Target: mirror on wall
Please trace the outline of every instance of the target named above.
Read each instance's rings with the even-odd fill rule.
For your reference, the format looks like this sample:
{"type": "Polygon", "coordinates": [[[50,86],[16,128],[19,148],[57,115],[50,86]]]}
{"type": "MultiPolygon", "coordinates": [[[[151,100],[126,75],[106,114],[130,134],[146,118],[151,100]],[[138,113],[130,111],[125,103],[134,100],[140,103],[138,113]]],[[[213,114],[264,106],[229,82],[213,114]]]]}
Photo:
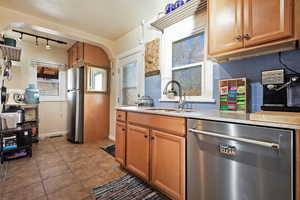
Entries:
{"type": "Polygon", "coordinates": [[[107,77],[108,73],[107,69],[94,67],[88,67],[87,76],[87,91],[90,92],[107,92],[107,81],[108,83],[107,77]]]}

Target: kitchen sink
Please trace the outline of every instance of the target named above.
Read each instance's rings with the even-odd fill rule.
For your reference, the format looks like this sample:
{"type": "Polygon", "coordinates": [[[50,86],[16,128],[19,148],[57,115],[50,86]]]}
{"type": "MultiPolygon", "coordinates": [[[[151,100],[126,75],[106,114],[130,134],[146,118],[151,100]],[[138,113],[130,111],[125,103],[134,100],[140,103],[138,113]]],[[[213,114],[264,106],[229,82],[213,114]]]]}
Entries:
{"type": "Polygon", "coordinates": [[[174,108],[148,108],[145,110],[157,111],[172,112],[196,112],[190,109],[184,109],[182,110],[174,108]]]}

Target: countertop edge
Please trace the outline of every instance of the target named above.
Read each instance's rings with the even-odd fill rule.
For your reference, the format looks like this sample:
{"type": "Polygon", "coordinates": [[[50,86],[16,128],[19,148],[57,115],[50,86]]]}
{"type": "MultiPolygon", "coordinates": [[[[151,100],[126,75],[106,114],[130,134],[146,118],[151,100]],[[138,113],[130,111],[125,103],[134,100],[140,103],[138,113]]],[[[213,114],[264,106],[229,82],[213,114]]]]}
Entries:
{"type": "Polygon", "coordinates": [[[223,113],[216,110],[208,110],[192,112],[169,112],[161,111],[147,110],[147,108],[140,108],[132,106],[125,107],[119,106],[121,107],[115,107],[116,110],[118,110],[130,112],[135,112],[151,114],[163,115],[168,116],[179,117],[195,119],[204,120],[208,120],[224,122],[230,122],[242,124],[261,126],[267,127],[278,128],[291,129],[296,130],[300,130],[300,126],[291,124],[277,123],[273,122],[269,122],[250,120],[249,118],[249,114],[233,114],[223,113]]]}

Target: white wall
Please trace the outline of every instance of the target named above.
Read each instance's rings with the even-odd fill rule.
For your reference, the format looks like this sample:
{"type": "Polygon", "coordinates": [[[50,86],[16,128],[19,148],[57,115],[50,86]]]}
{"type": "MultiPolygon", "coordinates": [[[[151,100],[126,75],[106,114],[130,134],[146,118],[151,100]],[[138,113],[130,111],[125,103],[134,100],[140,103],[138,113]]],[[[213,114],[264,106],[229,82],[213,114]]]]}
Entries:
{"type": "MultiPolygon", "coordinates": [[[[142,34],[140,26],[136,28],[126,34],[117,40],[115,42],[115,54],[118,55],[135,48],[140,45],[139,41],[141,38],[142,34]]],[[[116,101],[118,88],[119,79],[116,72],[112,79],[111,85],[112,89],[111,104],[111,110],[110,133],[110,138],[115,138],[115,125],[116,113],[114,109],[117,105],[116,101]]],[[[186,28],[187,24],[192,33],[194,27],[199,27],[200,24],[205,24],[207,19],[206,17],[206,13],[202,13],[196,16],[192,16],[177,24],[172,26],[179,30],[182,28],[186,28]]],[[[144,44],[155,39],[159,38],[162,40],[164,40],[165,35],[151,27],[150,22],[147,22],[145,26],[144,39],[144,44]]],[[[161,62],[161,69],[163,70],[166,64],[171,63],[166,60],[167,56],[166,55],[168,52],[165,50],[163,50],[163,43],[161,46],[161,51],[160,55],[161,59],[160,64],[161,62]]],[[[162,5],[162,10],[166,2],[162,2],[161,7],[162,5]]],[[[174,32],[175,36],[177,33],[175,30],[174,32]]],[[[170,36],[170,32],[169,30],[168,36],[170,36]]],[[[117,67],[115,64],[115,72],[117,67]]],[[[154,19],[157,17],[155,16],[152,18],[154,19]]]]}
{"type": "MultiPolygon", "coordinates": [[[[54,47],[50,50],[46,50],[44,46],[41,46],[37,48],[31,43],[24,41],[22,42],[18,42],[18,47],[22,47],[21,62],[15,62],[13,68],[12,72],[13,76],[11,81],[6,81],[5,85],[8,89],[15,88],[24,89],[31,83],[36,83],[36,73],[33,66],[31,64],[31,60],[38,60],[42,61],[63,64],[67,64],[67,58],[68,58],[66,49],[54,47]]],[[[65,100],[60,102],[41,102],[40,107],[39,113],[40,117],[40,133],[67,132],[67,104],[65,100]]]]}

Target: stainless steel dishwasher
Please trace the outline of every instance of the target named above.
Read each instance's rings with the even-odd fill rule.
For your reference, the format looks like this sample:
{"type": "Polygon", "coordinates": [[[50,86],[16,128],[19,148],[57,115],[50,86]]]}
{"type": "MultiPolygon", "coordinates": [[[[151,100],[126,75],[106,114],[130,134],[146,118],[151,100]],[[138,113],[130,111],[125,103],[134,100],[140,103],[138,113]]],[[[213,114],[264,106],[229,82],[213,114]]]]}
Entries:
{"type": "Polygon", "coordinates": [[[293,155],[294,131],[280,129],[212,121],[189,119],[188,124],[187,147],[187,200],[294,200],[294,181],[293,177],[294,160],[293,155]]]}

